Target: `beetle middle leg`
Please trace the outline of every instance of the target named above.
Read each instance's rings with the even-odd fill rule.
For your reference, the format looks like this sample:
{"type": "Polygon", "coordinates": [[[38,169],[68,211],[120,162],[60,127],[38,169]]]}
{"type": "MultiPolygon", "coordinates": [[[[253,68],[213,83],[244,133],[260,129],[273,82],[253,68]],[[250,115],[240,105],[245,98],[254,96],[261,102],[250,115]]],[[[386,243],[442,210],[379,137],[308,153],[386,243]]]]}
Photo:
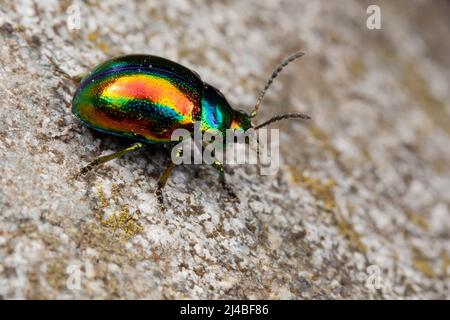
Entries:
{"type": "MultiPolygon", "coordinates": [[[[163,202],[163,198],[162,191],[166,184],[168,179],[171,175],[173,171],[176,166],[176,164],[170,158],[170,161],[157,183],[155,193],[158,199],[158,201],[161,205],[163,202]]],[[[176,157],[178,158],[182,156],[183,152],[181,148],[178,148],[176,152],[176,157]]]]}
{"type": "Polygon", "coordinates": [[[135,151],[140,149],[145,145],[142,143],[138,142],[131,145],[131,146],[124,149],[116,152],[109,155],[101,156],[95,159],[90,163],[86,166],[81,169],[81,173],[84,174],[91,170],[94,167],[109,161],[123,156],[129,153],[130,152],[135,151]]]}
{"type": "MultiPolygon", "coordinates": [[[[214,169],[218,171],[219,175],[219,182],[224,185],[225,185],[225,177],[224,166],[215,156],[215,151],[213,150],[211,154],[214,160],[211,164],[214,169]]],[[[203,142],[202,146],[203,148],[203,150],[208,147],[209,144],[203,142]]]]}
{"type": "Polygon", "coordinates": [[[223,187],[228,193],[231,197],[236,198],[237,198],[237,196],[233,190],[226,182],[225,177],[224,166],[220,161],[216,160],[210,165],[214,166],[212,167],[217,170],[219,174],[219,181],[222,185],[223,187]]]}

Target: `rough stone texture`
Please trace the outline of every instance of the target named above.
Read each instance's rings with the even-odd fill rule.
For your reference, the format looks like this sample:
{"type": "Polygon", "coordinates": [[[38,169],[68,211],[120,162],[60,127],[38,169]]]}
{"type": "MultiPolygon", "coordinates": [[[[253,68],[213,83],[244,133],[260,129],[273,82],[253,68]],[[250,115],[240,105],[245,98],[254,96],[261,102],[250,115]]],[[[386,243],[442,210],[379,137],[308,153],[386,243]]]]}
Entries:
{"type": "Polygon", "coordinates": [[[66,22],[72,1],[49,1],[1,0],[0,11],[0,298],[272,298],[281,299],[336,298],[450,298],[450,89],[449,1],[380,1],[383,30],[368,30],[365,25],[367,1],[226,1],[214,3],[196,0],[162,1],[75,1],[82,13],[80,30],[68,30],[66,22]],[[126,142],[87,130],[70,113],[70,101],[76,87],[60,70],[74,76],[112,55],[140,52],[163,56],[180,62],[197,71],[204,80],[220,88],[233,105],[250,109],[273,66],[289,53],[300,48],[308,54],[288,68],[271,89],[258,120],[287,111],[304,111],[314,118],[308,125],[295,121],[279,123],[282,166],[276,176],[260,176],[255,166],[227,167],[228,179],[239,199],[230,199],[217,181],[217,174],[209,166],[186,166],[177,168],[166,189],[167,211],[159,209],[154,192],[155,183],[167,159],[161,148],[153,146],[105,165],[84,178],[76,175],[91,158],[125,147],[126,142]],[[72,290],[77,277],[81,276],[80,290],[72,290]],[[51,56],[61,70],[52,65],[46,56],[51,56]]]}

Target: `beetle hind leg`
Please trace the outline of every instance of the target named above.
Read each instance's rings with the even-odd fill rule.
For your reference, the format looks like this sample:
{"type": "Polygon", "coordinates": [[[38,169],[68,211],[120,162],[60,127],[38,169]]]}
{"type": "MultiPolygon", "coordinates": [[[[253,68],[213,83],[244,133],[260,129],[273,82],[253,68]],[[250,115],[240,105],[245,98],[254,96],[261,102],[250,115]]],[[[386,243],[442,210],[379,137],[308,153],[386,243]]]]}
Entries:
{"type": "Polygon", "coordinates": [[[159,190],[161,191],[165,186],[169,177],[170,177],[176,165],[171,160],[170,162],[159,179],[157,183],[157,191],[159,190]]]}
{"type": "Polygon", "coordinates": [[[101,156],[95,159],[90,163],[86,166],[81,169],[81,174],[85,174],[91,170],[96,166],[117,158],[121,157],[129,153],[130,152],[135,151],[140,149],[145,145],[142,143],[138,142],[131,145],[131,146],[124,149],[116,152],[109,155],[101,156]]]}

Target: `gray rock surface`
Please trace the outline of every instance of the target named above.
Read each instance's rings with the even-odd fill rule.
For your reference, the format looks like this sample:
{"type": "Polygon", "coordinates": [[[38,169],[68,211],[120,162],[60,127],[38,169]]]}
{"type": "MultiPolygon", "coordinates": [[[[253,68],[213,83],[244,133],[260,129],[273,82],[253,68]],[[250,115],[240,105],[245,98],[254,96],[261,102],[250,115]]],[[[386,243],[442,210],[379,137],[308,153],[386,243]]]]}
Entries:
{"type": "Polygon", "coordinates": [[[0,298],[265,298],[284,299],[337,298],[450,298],[450,49],[449,34],[450,5],[449,1],[380,1],[382,30],[366,29],[368,1],[230,1],[216,2],[193,0],[165,1],[0,1],[0,298]],[[107,154],[125,146],[124,141],[96,133],[82,126],[70,113],[70,100],[76,88],[63,74],[78,75],[106,58],[125,53],[150,53],[176,60],[197,71],[204,80],[220,88],[234,106],[250,109],[272,68],[286,55],[300,48],[308,53],[282,73],[265,100],[258,121],[283,112],[307,112],[314,118],[308,123],[292,121],[273,125],[280,128],[281,170],[274,176],[261,176],[254,165],[227,167],[228,180],[239,199],[229,198],[209,166],[178,166],[166,189],[167,211],[159,209],[153,190],[167,160],[161,149],[154,146],[111,162],[82,178],[77,175],[81,167],[100,154],[107,154]],[[61,70],[55,67],[47,57],[52,57],[61,70]],[[78,7],[81,19],[75,20],[78,7]]]}

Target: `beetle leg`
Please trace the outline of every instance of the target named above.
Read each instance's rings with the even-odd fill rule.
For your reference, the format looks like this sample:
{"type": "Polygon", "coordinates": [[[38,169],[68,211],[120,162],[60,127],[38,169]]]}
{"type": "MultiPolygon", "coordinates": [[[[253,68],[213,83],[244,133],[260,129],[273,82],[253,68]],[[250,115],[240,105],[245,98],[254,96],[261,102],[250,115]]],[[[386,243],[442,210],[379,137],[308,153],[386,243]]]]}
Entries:
{"type": "Polygon", "coordinates": [[[212,164],[213,168],[217,170],[219,173],[219,182],[223,184],[225,184],[225,178],[224,167],[222,163],[217,160],[215,160],[212,164]]]}
{"type": "Polygon", "coordinates": [[[176,164],[171,161],[170,162],[159,179],[157,183],[157,190],[162,190],[165,186],[167,182],[168,179],[172,173],[174,168],[175,168],[176,164]]]}
{"type": "MultiPolygon", "coordinates": [[[[218,160],[217,159],[211,164],[213,168],[217,170],[219,174],[219,182],[224,185],[225,185],[225,176],[224,167],[222,163],[218,160]]],[[[203,148],[206,148],[208,144],[204,143],[203,143],[203,148]]],[[[214,155],[213,156],[214,158],[214,155]]]]}
{"type": "Polygon", "coordinates": [[[53,66],[57,72],[75,83],[79,83],[88,73],[89,72],[85,72],[80,74],[76,76],[72,76],[70,75],[60,67],[58,63],[54,60],[52,56],[47,55],[47,58],[53,66]]]}
{"type": "Polygon", "coordinates": [[[82,72],[84,73],[81,73],[77,75],[72,77],[72,80],[76,83],[82,82],[80,81],[89,73],[85,72],[82,72]]]}
{"type": "Polygon", "coordinates": [[[133,144],[129,147],[109,155],[102,156],[95,159],[90,163],[88,165],[81,169],[81,173],[84,174],[91,170],[94,167],[100,164],[102,164],[108,161],[121,157],[130,152],[138,150],[144,146],[144,144],[139,142],[133,144]]]}
{"type": "Polygon", "coordinates": [[[228,193],[232,198],[237,198],[237,196],[230,186],[226,183],[225,177],[224,166],[220,161],[216,160],[212,163],[213,168],[216,169],[219,173],[219,181],[222,185],[223,187],[228,193]]]}
{"type": "MultiPolygon", "coordinates": [[[[176,164],[170,158],[170,161],[157,183],[156,189],[155,192],[157,196],[160,203],[163,203],[162,190],[165,186],[169,177],[170,177],[173,171],[173,170],[176,166],[176,164]]],[[[182,148],[178,148],[180,149],[177,149],[176,157],[181,157],[183,153],[182,148]]]]}

